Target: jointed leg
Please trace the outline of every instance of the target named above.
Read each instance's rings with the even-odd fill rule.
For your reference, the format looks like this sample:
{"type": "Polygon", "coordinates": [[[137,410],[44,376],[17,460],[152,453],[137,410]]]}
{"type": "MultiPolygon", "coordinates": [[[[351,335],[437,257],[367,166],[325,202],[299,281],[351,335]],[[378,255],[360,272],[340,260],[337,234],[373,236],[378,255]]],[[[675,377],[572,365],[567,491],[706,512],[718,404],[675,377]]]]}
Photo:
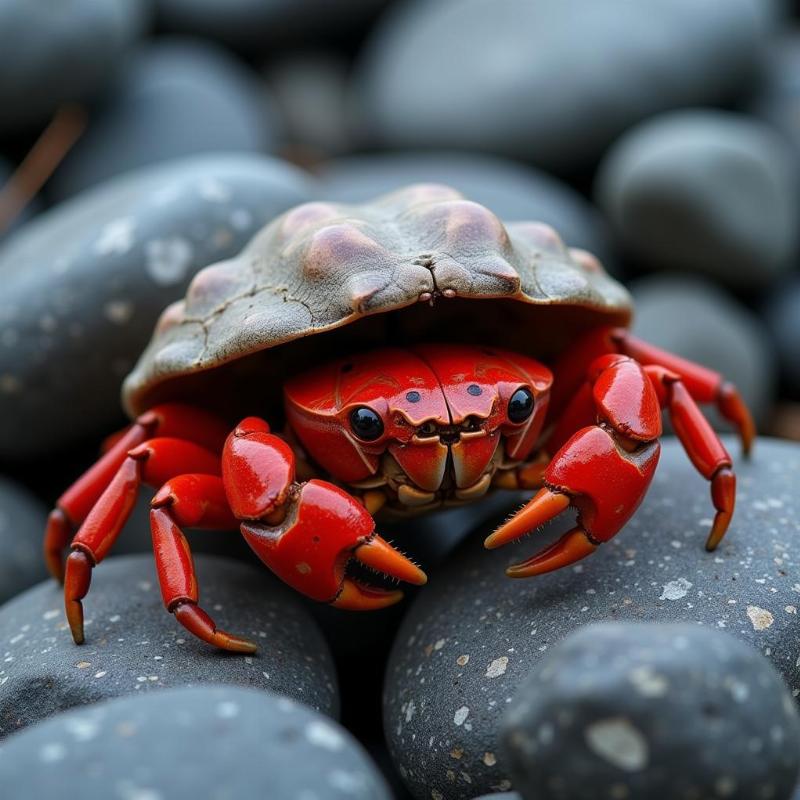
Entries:
{"type": "Polygon", "coordinates": [[[72,485],[59,499],[49,517],[44,540],[45,561],[51,574],[60,581],[64,580],[63,552],[69,544],[76,528],[81,525],[126,459],[129,451],[156,436],[176,438],[192,442],[215,452],[221,452],[229,428],[217,417],[205,411],[181,404],[163,404],[141,415],[133,424],[110,440],[103,456],[72,485]]]}
{"type": "Polygon", "coordinates": [[[142,483],[159,486],[174,476],[189,472],[199,472],[218,475],[221,471],[219,457],[197,444],[174,438],[156,438],[129,450],[112,479],[89,512],[72,542],[72,551],[67,560],[64,582],[65,605],[67,616],[75,643],[82,643],[84,638],[82,600],[88,592],[92,570],[108,553],[130,515],[142,483]]]}

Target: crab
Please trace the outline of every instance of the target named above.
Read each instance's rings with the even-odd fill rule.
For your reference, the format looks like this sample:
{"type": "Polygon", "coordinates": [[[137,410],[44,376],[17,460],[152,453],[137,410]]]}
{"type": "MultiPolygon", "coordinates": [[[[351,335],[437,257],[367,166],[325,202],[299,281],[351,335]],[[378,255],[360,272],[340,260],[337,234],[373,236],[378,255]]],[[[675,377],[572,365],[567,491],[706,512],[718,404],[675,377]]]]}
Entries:
{"type": "Polygon", "coordinates": [[[561,539],[506,571],[513,579],[538,576],[584,559],[617,534],[642,502],[658,463],[664,410],[689,458],[709,484],[714,517],[705,547],[712,551],[724,537],[734,512],[735,480],[731,457],[698,406],[711,403],[738,430],[746,454],[756,435],[751,417],[737,390],[719,374],[640,340],[629,332],[632,307],[628,293],[585,251],[567,248],[549,225],[502,222],[491,211],[443,185],[414,185],[358,207],[316,202],[294,208],[267,225],[237,258],[207,267],[196,275],[184,300],[167,307],[146,350],[123,386],[123,400],[133,424],[107,441],[103,456],[60,497],[48,520],[44,546],[48,568],[63,584],[66,614],[75,643],[84,642],[83,605],[93,570],[110,552],[143,484],[155,488],[150,514],[156,568],[165,607],[191,633],[217,648],[246,653],[256,648],[248,639],[219,629],[199,603],[198,584],[184,528],[238,529],[259,559],[283,581],[314,600],[351,610],[379,610],[400,600],[403,591],[375,586],[353,575],[354,560],[401,582],[424,584],[425,572],[376,532],[375,515],[405,517],[476,500],[493,488],[531,491],[532,499],[485,539],[486,548],[500,547],[534,531],[572,506],[576,523],[561,539]]]}

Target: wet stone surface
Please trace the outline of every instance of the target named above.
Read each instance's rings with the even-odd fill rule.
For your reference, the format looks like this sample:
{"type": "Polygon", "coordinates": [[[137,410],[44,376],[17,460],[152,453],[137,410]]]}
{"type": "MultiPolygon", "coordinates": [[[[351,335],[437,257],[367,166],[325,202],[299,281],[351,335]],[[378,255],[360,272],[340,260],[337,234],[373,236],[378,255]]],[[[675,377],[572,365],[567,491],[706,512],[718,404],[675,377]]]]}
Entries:
{"type": "Polygon", "coordinates": [[[619,797],[668,798],[675,800],[710,798],[789,800],[800,766],[800,719],[796,705],[778,673],[758,651],[726,633],[688,624],[628,623],[600,623],[578,629],[546,653],[517,692],[502,725],[503,747],[515,786],[523,796],[543,800],[590,800],[619,797]]]}
{"type": "Polygon", "coordinates": [[[271,690],[297,699],[326,714],[337,716],[339,707],[334,666],[329,651],[315,623],[296,598],[265,569],[260,570],[225,559],[202,556],[196,558],[202,605],[214,618],[220,628],[255,639],[260,649],[252,656],[224,653],[194,638],[164,610],[151,555],[110,558],[94,570],[90,592],[84,604],[86,617],[86,644],[74,645],[63,612],[63,592],[55,582],[47,581],[14,598],[0,609],[0,738],[65,709],[113,697],[187,685],[229,683],[271,690]]]}
{"type": "Polygon", "coordinates": [[[118,0],[106,3],[93,0],[61,0],[55,5],[49,0],[13,0],[0,4],[0,133],[12,131],[44,121],[61,103],[86,99],[103,88],[124,56],[146,26],[149,18],[149,4],[143,0],[118,0]]]}
{"type": "Polygon", "coordinates": [[[249,797],[315,799],[389,800],[391,796],[385,782],[360,745],[339,725],[302,704],[269,692],[230,686],[206,687],[171,689],[154,695],[121,698],[62,714],[7,740],[0,752],[0,779],[6,800],[36,797],[79,797],[90,800],[111,798],[190,800],[200,797],[218,800],[249,797]]]}
{"type": "Polygon", "coordinates": [[[206,152],[256,152],[271,149],[276,135],[274,113],[271,108],[267,91],[260,85],[257,75],[223,49],[211,43],[175,37],[137,48],[124,65],[119,76],[92,117],[88,128],[57,170],[48,186],[49,197],[59,201],[123,172],[155,163],[206,152]]]}
{"type": "Polygon", "coordinates": [[[42,556],[42,539],[47,513],[40,501],[21,486],[10,480],[0,477],[0,555],[0,604],[23,590],[44,579],[47,575],[42,556]]]}
{"type": "MultiPolygon", "coordinates": [[[[739,487],[736,514],[729,533],[715,554],[702,548],[713,516],[706,482],[696,474],[675,440],[666,440],[654,482],[640,509],[620,534],[579,565],[540,578],[516,581],[505,578],[504,568],[535,553],[573,525],[570,511],[542,532],[495,552],[483,550],[482,541],[492,524],[474,532],[440,572],[434,574],[404,620],[388,665],[384,697],[384,727],[396,765],[417,797],[430,798],[434,789],[447,798],[470,798],[485,792],[509,790],[509,771],[498,750],[500,720],[524,677],[553,645],[578,626],[609,620],[689,622],[727,631],[761,651],[783,675],[795,697],[800,695],[797,636],[800,584],[797,579],[800,542],[800,498],[797,493],[800,446],[764,438],[759,440],[751,463],[736,459],[739,487]]],[[[737,454],[735,441],[725,438],[732,453],[737,454]]]]}
{"type": "Polygon", "coordinates": [[[304,173],[275,158],[241,154],[197,156],[133,172],[91,189],[39,216],[4,244],[0,256],[0,457],[28,457],[85,436],[106,434],[120,418],[119,386],[149,339],[158,316],[169,303],[183,296],[190,279],[202,266],[235,255],[260,227],[283,210],[307,199],[312,187],[304,173]]]}
{"type": "Polygon", "coordinates": [[[361,124],[381,143],[396,147],[449,146],[486,150],[529,160],[550,169],[570,171],[590,162],[626,128],[649,115],[672,108],[724,101],[745,90],[755,73],[771,22],[771,4],[746,0],[650,0],[638,3],[616,0],[587,3],[582,0],[450,0],[434,3],[420,1],[394,5],[371,33],[356,70],[354,92],[360,101],[361,124]]]}
{"type": "Polygon", "coordinates": [[[633,257],[653,268],[691,271],[738,289],[762,287],[786,273],[794,264],[799,242],[796,220],[800,214],[800,186],[797,159],[787,140],[761,121],[737,114],[711,110],[696,110],[660,115],[632,129],[615,143],[598,170],[596,199],[633,257]]]}

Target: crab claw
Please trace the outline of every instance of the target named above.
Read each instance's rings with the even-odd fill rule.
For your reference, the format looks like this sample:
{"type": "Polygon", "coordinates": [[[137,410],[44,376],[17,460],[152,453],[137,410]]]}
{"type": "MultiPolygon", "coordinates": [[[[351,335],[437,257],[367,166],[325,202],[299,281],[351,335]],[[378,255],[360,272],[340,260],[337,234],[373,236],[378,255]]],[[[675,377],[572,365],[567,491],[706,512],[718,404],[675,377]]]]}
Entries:
{"type": "Polygon", "coordinates": [[[389,591],[366,585],[346,575],[347,565],[353,558],[368,567],[396,579],[418,585],[424,584],[427,579],[423,571],[376,533],[374,520],[362,504],[340,488],[324,481],[310,480],[298,488],[287,500],[285,518],[275,526],[262,522],[244,522],[241,526],[242,534],[256,554],[275,574],[292,587],[315,600],[330,603],[338,607],[355,610],[379,609],[398,602],[403,596],[400,590],[389,591]]]}

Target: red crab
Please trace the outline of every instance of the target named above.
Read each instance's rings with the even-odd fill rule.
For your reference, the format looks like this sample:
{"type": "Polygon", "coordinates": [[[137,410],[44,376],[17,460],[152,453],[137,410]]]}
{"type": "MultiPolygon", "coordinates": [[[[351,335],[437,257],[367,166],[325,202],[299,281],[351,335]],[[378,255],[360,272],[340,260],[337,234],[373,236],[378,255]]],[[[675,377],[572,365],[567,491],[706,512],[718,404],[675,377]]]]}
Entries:
{"type": "MultiPolygon", "coordinates": [[[[537,490],[532,500],[485,540],[490,549],[520,538],[571,506],[577,508],[577,524],[557,542],[506,572],[516,578],[539,575],[577,562],[617,534],[643,500],[659,459],[662,410],[666,410],[690,460],[710,484],[715,516],[706,546],[714,550],[729,527],[736,499],[731,457],[697,406],[710,402],[738,429],[747,453],[754,437],[753,422],[737,391],[718,374],[639,340],[628,333],[628,297],[585,252],[566,250],[549,228],[528,223],[505,227],[489,212],[441,187],[416,187],[359,209],[321,204],[303,206],[278,219],[243,252],[242,261],[213,266],[196,276],[185,303],[169,309],[126,388],[129,408],[147,407],[108,447],[102,458],[61,496],[49,519],[44,545],[49,569],[64,582],[66,612],[75,642],[83,642],[83,606],[93,568],[108,554],[127,519],[142,483],[154,487],[151,521],[156,566],[166,608],[194,635],[222,649],[252,653],[255,643],[219,629],[201,606],[190,550],[182,528],[239,529],[255,553],[279,578],[309,597],[348,610],[378,609],[397,602],[403,593],[367,586],[346,573],[351,558],[401,581],[422,585],[426,574],[375,532],[374,514],[409,515],[479,499],[491,488],[537,490]],[[196,375],[223,377],[220,367],[270,347],[286,344],[388,311],[396,314],[420,299],[423,316],[451,303],[461,316],[443,317],[438,331],[467,331],[450,343],[434,343],[418,332],[401,338],[403,345],[347,352],[299,370],[281,362],[282,426],[275,430],[260,416],[247,416],[232,429],[221,415],[181,401],[181,393],[199,392],[196,375]],[[283,327],[261,313],[260,303],[284,303],[303,293],[276,290],[289,268],[302,271],[306,284],[329,280],[316,302],[334,305],[332,287],[347,282],[350,306],[304,326],[296,315],[283,327]],[[538,316],[514,333],[525,348],[503,348],[500,335],[484,336],[473,315],[485,309],[496,325],[520,323],[513,313],[520,303],[558,310],[544,322],[557,325],[563,345],[545,362],[533,356],[543,335],[538,316]],[[386,233],[390,220],[416,218],[424,220],[411,230],[417,256],[393,264],[391,277],[376,254],[398,251],[396,235],[386,233]],[[226,356],[209,351],[209,337],[231,306],[226,297],[236,286],[235,304],[249,304],[233,335],[226,321],[226,356]],[[244,264],[280,250],[281,258],[260,267],[268,292],[240,280],[244,264]],[[194,337],[200,308],[209,320],[199,355],[188,356],[179,348],[194,337]],[[253,336],[254,319],[270,327],[253,336]],[[548,274],[551,292],[537,299],[548,274]],[[72,543],[65,569],[61,552],[72,543]]],[[[253,369],[242,378],[245,394],[258,383],[253,369]]],[[[301,365],[310,351],[292,350],[301,365]]],[[[303,314],[274,304],[275,313],[303,314]]]]}

